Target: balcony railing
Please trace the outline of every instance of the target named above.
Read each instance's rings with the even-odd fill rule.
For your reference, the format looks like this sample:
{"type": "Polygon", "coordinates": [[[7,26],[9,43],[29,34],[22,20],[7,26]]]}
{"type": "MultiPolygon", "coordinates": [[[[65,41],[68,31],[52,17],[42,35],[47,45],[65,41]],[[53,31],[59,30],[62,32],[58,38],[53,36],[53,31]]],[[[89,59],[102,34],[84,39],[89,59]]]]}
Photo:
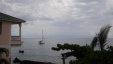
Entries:
{"type": "Polygon", "coordinates": [[[11,36],[11,40],[14,41],[20,41],[21,39],[21,37],[19,36],[11,36]]]}
{"type": "Polygon", "coordinates": [[[21,36],[11,36],[11,44],[14,45],[20,45],[21,43],[21,36]]]}

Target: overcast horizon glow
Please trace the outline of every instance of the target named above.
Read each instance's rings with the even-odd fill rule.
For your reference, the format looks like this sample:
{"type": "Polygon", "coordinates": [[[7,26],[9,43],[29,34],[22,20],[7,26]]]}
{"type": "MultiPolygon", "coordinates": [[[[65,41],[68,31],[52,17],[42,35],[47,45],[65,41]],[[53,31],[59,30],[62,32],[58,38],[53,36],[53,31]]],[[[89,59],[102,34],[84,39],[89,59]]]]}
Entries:
{"type": "MultiPolygon", "coordinates": [[[[23,23],[22,32],[22,36],[25,37],[37,37],[41,35],[41,33],[42,29],[43,29],[46,36],[51,36],[62,37],[60,36],[69,37],[91,37],[95,35],[99,31],[100,27],[104,25],[109,24],[112,26],[113,26],[113,1],[111,0],[0,0],[0,12],[1,12],[14,16],[18,18],[25,19],[23,20],[27,21],[24,25],[23,23]]],[[[109,35],[109,37],[113,37],[113,28],[111,28],[109,35]]],[[[13,30],[15,33],[19,30],[13,30]]],[[[16,29],[17,27],[13,28],[16,29]]]]}

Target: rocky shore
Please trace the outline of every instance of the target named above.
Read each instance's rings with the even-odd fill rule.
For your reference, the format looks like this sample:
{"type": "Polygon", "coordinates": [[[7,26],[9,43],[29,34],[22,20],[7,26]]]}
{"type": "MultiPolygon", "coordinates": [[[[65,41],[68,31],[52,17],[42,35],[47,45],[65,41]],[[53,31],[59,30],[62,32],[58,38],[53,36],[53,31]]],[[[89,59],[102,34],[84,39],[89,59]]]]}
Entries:
{"type": "Polygon", "coordinates": [[[37,61],[25,60],[21,60],[17,58],[15,58],[13,62],[15,64],[53,64],[55,63],[47,62],[43,62],[37,61]]]}

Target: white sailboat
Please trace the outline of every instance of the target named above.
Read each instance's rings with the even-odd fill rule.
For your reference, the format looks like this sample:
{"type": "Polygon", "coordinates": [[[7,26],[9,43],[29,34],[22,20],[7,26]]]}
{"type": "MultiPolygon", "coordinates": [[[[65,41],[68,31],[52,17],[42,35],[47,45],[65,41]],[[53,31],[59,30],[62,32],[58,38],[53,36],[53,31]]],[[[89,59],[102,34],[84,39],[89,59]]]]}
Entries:
{"type": "Polygon", "coordinates": [[[41,46],[41,44],[46,44],[44,42],[44,38],[43,29],[42,32],[42,39],[38,42],[41,46]]]}

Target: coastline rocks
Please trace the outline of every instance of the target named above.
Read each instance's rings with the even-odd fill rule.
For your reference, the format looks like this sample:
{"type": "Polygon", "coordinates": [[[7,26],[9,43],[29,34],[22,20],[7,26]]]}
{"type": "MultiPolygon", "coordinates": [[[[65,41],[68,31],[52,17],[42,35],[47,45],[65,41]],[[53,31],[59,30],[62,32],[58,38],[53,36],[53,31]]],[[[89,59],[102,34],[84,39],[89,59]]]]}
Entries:
{"type": "Polygon", "coordinates": [[[24,64],[53,64],[55,63],[47,62],[42,62],[37,61],[25,60],[21,60],[23,61],[19,60],[21,59],[15,58],[13,62],[15,63],[24,64]]]}

